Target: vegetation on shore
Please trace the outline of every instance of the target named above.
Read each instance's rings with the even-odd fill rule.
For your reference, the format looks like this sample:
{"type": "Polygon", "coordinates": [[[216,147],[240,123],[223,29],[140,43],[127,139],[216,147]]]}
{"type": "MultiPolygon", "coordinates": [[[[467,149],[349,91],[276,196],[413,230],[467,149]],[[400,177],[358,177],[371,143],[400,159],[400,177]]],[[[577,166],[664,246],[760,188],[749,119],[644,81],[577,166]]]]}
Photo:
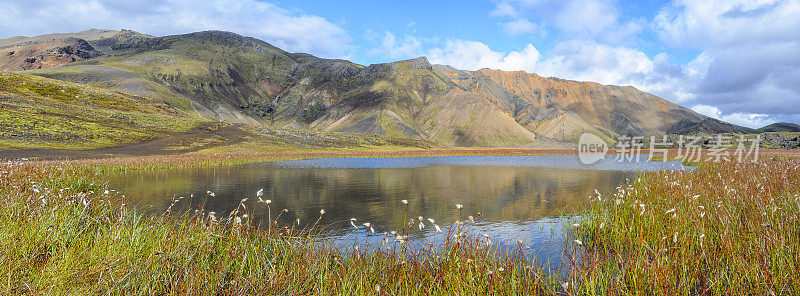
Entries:
{"type": "MultiPolygon", "coordinates": [[[[306,157],[346,156],[348,152],[310,152],[306,154],[212,155],[190,155],[64,162],[0,164],[0,291],[4,294],[247,294],[448,295],[501,294],[523,295],[540,294],[777,294],[796,294],[800,270],[800,204],[800,162],[794,154],[774,154],[757,163],[705,163],[693,172],[646,172],[612,196],[591,196],[583,212],[583,220],[568,236],[575,240],[569,277],[556,278],[536,267],[533,259],[514,249],[498,249],[479,236],[458,236],[459,226],[443,227],[448,242],[434,248],[411,247],[401,233],[387,237],[388,252],[383,247],[340,250],[313,235],[320,225],[330,224],[322,213],[319,221],[304,221],[300,224],[257,227],[248,223],[254,209],[242,207],[231,215],[198,210],[179,215],[144,215],[124,203],[123,197],[103,187],[93,174],[100,171],[224,164],[306,157]]],[[[393,151],[349,153],[363,156],[426,155],[426,150],[406,152],[393,151]]],[[[454,220],[461,220],[460,211],[454,208],[454,220]]],[[[480,150],[466,150],[462,154],[487,152],[480,150]]]]}
{"type": "MultiPolygon", "coordinates": [[[[0,292],[12,294],[80,294],[149,295],[156,294],[273,295],[322,294],[363,295],[484,294],[495,293],[526,294],[532,292],[555,293],[560,286],[531,266],[531,261],[516,251],[499,252],[482,237],[474,238],[462,234],[460,226],[442,229],[448,240],[437,246],[413,246],[406,236],[416,222],[403,232],[387,236],[385,244],[371,248],[340,250],[313,235],[327,222],[322,211],[319,220],[298,224],[256,228],[249,220],[253,209],[245,208],[244,201],[236,211],[227,215],[199,210],[176,217],[165,215],[143,215],[124,204],[124,199],[67,167],[2,164],[0,215],[0,292]]],[[[461,212],[454,206],[455,219],[461,212]]]]}
{"type": "Polygon", "coordinates": [[[693,295],[758,294],[785,295],[798,293],[800,278],[800,169],[800,160],[781,158],[756,162],[702,164],[696,171],[665,171],[642,174],[635,182],[621,187],[613,196],[592,196],[583,212],[584,224],[576,229],[580,244],[584,245],[581,264],[575,277],[580,278],[582,289],[589,294],[622,294],[693,295]]]}
{"type": "Polygon", "coordinates": [[[493,155],[499,156],[520,155],[568,155],[575,154],[576,150],[568,149],[514,149],[494,148],[484,149],[476,148],[454,149],[411,149],[395,146],[381,146],[380,150],[363,147],[355,148],[344,148],[323,150],[317,149],[278,149],[274,152],[258,152],[226,148],[208,149],[193,153],[170,155],[159,155],[97,159],[53,160],[31,162],[38,166],[67,166],[74,170],[81,171],[89,175],[130,170],[154,170],[176,168],[193,167],[231,166],[265,162],[293,160],[312,158],[341,157],[423,157],[446,156],[493,155]]]}

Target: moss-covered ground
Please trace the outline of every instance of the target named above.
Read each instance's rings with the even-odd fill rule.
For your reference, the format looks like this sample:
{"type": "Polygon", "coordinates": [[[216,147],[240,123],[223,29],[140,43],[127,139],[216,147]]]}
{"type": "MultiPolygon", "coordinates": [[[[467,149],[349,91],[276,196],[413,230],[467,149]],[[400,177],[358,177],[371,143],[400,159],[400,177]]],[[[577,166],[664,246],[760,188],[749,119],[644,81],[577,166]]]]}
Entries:
{"type": "Polygon", "coordinates": [[[141,97],[29,75],[16,73],[0,72],[0,149],[47,148],[78,149],[100,148],[137,142],[161,136],[185,132],[197,126],[200,122],[195,118],[187,116],[166,105],[141,97]]]}

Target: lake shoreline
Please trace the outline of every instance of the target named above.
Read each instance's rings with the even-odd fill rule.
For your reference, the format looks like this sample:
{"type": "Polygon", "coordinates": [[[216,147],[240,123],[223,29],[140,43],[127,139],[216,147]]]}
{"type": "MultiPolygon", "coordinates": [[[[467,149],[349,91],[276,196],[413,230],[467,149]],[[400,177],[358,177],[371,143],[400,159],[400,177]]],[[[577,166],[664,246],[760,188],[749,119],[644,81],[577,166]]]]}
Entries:
{"type": "MultiPolygon", "coordinates": [[[[369,157],[373,158],[408,157],[461,156],[503,156],[526,155],[578,155],[578,149],[501,148],[462,148],[440,149],[417,149],[399,148],[389,149],[385,148],[375,149],[371,148],[355,149],[285,149],[272,152],[215,152],[211,150],[180,154],[135,156],[110,156],[67,158],[39,158],[35,156],[18,155],[9,150],[0,150],[0,161],[11,162],[23,161],[35,165],[49,165],[63,163],[78,166],[95,166],[113,170],[140,169],[153,169],[175,167],[190,167],[236,165],[252,163],[320,158],[343,157],[369,157]]],[[[800,158],[800,150],[761,149],[760,153],[761,157],[769,159],[776,158],[800,158]]],[[[679,150],[669,149],[667,160],[678,160],[679,150]]],[[[609,149],[608,155],[619,154],[615,149],[609,149]]],[[[662,161],[664,157],[656,156],[652,160],[662,161]]],[[[642,149],[641,153],[646,155],[650,151],[646,149],[642,149]]]]}
{"type": "MultiPolygon", "coordinates": [[[[264,200],[270,200],[272,210],[286,209],[277,220],[284,223],[315,220],[320,209],[326,210],[325,221],[340,221],[330,225],[322,236],[333,237],[343,245],[356,244],[366,251],[368,242],[376,243],[386,238],[386,233],[402,229],[405,224],[401,199],[409,202],[409,215],[418,219],[407,240],[414,244],[444,240],[430,220],[445,229],[454,222],[455,203],[462,204],[467,219],[462,219],[463,226],[480,237],[488,234],[493,244],[506,245],[520,243],[527,244],[526,254],[539,254],[554,262],[561,262],[565,240],[560,229],[575,222],[554,223],[554,219],[572,216],[589,195],[597,191],[607,194],[614,192],[615,188],[635,178],[638,171],[653,171],[663,169],[690,169],[677,163],[645,162],[618,163],[611,158],[585,167],[575,155],[473,156],[400,157],[394,158],[320,158],[216,167],[177,168],[164,170],[139,170],[103,175],[110,189],[125,195],[127,203],[159,215],[170,208],[174,216],[197,209],[228,215],[243,198],[262,191],[264,200]],[[356,219],[352,224],[346,221],[356,219]]],[[[249,219],[265,228],[270,217],[267,207],[254,197],[242,204],[250,210],[249,219]]]]}
{"type": "MultiPolygon", "coordinates": [[[[800,165],[796,152],[767,151],[760,163],[708,163],[691,172],[650,172],[613,195],[593,196],[582,212],[584,220],[570,230],[574,237],[575,255],[582,258],[570,266],[570,278],[550,277],[527,262],[531,259],[515,252],[494,252],[484,237],[461,236],[459,231],[448,230],[451,244],[436,253],[427,253],[419,260],[410,253],[367,253],[354,248],[345,254],[303,241],[318,224],[310,220],[304,226],[280,225],[270,231],[241,231],[251,227],[248,209],[224,217],[201,211],[174,217],[141,214],[135,207],[117,205],[118,198],[96,179],[99,172],[186,167],[215,166],[339,155],[378,157],[382,152],[336,152],[292,154],[192,155],[81,160],[75,161],[7,162],[0,165],[0,250],[0,292],[37,294],[94,293],[101,291],[113,294],[389,294],[424,295],[447,294],[632,294],[725,294],[735,290],[745,294],[796,294],[794,283],[800,282],[798,228],[800,165]]],[[[405,233],[394,235],[393,247],[402,249],[405,233]]],[[[426,151],[401,151],[387,155],[425,155],[426,151]]],[[[439,153],[479,153],[474,151],[449,151],[439,153]]],[[[466,220],[460,209],[454,219],[466,220]]],[[[318,223],[327,213],[320,212],[318,223]]]]}

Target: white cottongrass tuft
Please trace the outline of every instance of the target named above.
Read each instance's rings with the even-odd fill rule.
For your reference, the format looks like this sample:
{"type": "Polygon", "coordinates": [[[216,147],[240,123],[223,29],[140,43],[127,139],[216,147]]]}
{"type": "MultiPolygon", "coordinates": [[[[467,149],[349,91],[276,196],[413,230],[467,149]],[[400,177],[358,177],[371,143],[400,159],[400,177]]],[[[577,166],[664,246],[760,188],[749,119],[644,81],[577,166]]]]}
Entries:
{"type": "Polygon", "coordinates": [[[320,215],[324,215],[326,213],[324,209],[321,209],[320,211],[320,215]]]}
{"type": "Polygon", "coordinates": [[[371,233],[375,233],[375,231],[371,224],[372,223],[367,222],[367,223],[362,224],[366,227],[368,227],[371,233]]]}
{"type": "Polygon", "coordinates": [[[408,205],[409,201],[408,203],[408,200],[404,200],[406,199],[402,200],[401,199],[401,203],[405,204],[403,205],[408,205]]]}
{"type": "Polygon", "coordinates": [[[457,209],[461,210],[463,207],[463,205],[459,204],[457,204],[455,205],[457,209]]]}

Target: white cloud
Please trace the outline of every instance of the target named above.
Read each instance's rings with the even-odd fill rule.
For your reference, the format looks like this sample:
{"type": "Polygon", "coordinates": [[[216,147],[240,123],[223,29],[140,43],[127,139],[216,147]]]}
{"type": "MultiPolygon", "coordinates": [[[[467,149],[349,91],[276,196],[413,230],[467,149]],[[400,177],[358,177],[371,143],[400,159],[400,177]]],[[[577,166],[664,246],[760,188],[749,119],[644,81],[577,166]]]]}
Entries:
{"type": "Polygon", "coordinates": [[[534,72],[536,64],[540,55],[537,49],[531,44],[527,45],[522,51],[514,51],[506,53],[494,51],[485,44],[480,42],[474,41],[455,39],[446,41],[444,47],[431,49],[428,54],[428,58],[432,63],[449,65],[459,69],[468,70],[477,70],[483,68],[488,68],[513,71],[514,70],[523,70],[529,72],[534,72]]]}
{"type": "Polygon", "coordinates": [[[538,30],[538,26],[525,19],[516,19],[518,20],[511,21],[504,24],[503,27],[505,31],[512,35],[517,35],[528,34],[536,32],[538,30]]]}
{"type": "Polygon", "coordinates": [[[500,2],[496,5],[494,10],[490,12],[491,17],[492,16],[506,16],[515,18],[518,17],[517,9],[509,3],[504,1],[505,2],[500,2]]]}
{"type": "Polygon", "coordinates": [[[635,84],[636,77],[653,71],[654,63],[643,52],[623,47],[615,47],[587,41],[574,40],[560,43],[550,52],[548,58],[543,64],[541,70],[542,74],[580,80],[594,81],[605,84],[635,84]]]}
{"type": "Polygon", "coordinates": [[[752,121],[749,115],[769,114],[772,119],[800,117],[800,44],[800,17],[800,0],[766,1],[711,1],[677,0],[665,8],[654,19],[655,27],[662,41],[677,48],[694,48],[702,50],[701,54],[686,66],[686,72],[690,75],[683,83],[690,93],[687,103],[692,104],[712,106],[719,109],[720,116],[741,122],[752,121]]]}
{"type": "Polygon", "coordinates": [[[535,1],[529,0],[506,0],[497,3],[490,16],[504,18],[503,27],[508,34],[515,35],[520,34],[519,28],[525,23],[533,25],[530,19],[535,19],[542,25],[535,27],[526,27],[526,33],[553,28],[559,31],[557,35],[562,37],[566,40],[578,38],[602,41],[609,41],[617,43],[626,41],[640,32],[644,29],[643,20],[633,19],[625,19],[615,5],[617,1],[611,0],[539,0],[535,1]]]}
{"type": "Polygon", "coordinates": [[[615,0],[504,0],[497,3],[490,15],[501,20],[504,31],[511,35],[553,31],[558,38],[546,53],[519,59],[510,58],[517,55],[524,56],[524,51],[498,52],[483,43],[465,40],[454,40],[431,50],[432,60],[465,69],[493,68],[505,70],[523,70],[549,76],[619,85],[630,85],[682,104],[692,106],[710,116],[738,124],[755,127],[782,120],[797,120],[800,116],[800,19],[800,0],[676,0],[661,10],[651,22],[622,15],[615,0]],[[668,53],[647,55],[628,40],[649,27],[664,45],[679,50],[698,50],[697,57],[685,64],[676,64],[668,53]],[[530,23],[529,19],[537,19],[536,25],[530,23]]]}
{"type": "Polygon", "coordinates": [[[773,42],[781,42],[798,37],[797,31],[800,26],[800,1],[794,0],[692,0],[675,0],[672,4],[659,12],[654,21],[658,32],[664,41],[675,46],[684,47],[722,47],[754,42],[767,44],[773,42]]]}
{"type": "Polygon", "coordinates": [[[560,13],[554,15],[554,22],[556,26],[565,31],[573,33],[588,33],[592,36],[612,27],[618,26],[617,21],[619,13],[614,6],[607,2],[590,0],[576,0],[574,1],[565,1],[560,13]]]}
{"type": "Polygon", "coordinates": [[[307,52],[325,57],[346,57],[351,53],[350,38],[341,27],[321,17],[288,10],[269,3],[252,0],[208,0],[200,1],[178,0],[157,1],[149,0],[134,2],[107,0],[81,1],[77,0],[51,1],[35,1],[3,1],[4,14],[0,21],[0,32],[9,35],[34,35],[58,32],[73,32],[92,28],[131,29],[154,35],[176,34],[204,30],[226,30],[262,39],[286,50],[307,52]]]}
{"type": "Polygon", "coordinates": [[[727,122],[752,128],[758,128],[777,122],[773,119],[769,115],[765,114],[741,113],[737,112],[737,113],[724,114],[719,108],[707,105],[697,105],[691,108],[691,109],[701,114],[727,122]]]}
{"type": "Polygon", "coordinates": [[[433,48],[428,51],[429,60],[433,63],[449,65],[462,70],[477,70],[483,68],[489,68],[510,71],[524,71],[541,75],[574,80],[598,82],[603,84],[624,85],[631,85],[644,91],[651,92],[669,99],[683,101],[694,97],[682,85],[684,78],[693,75],[684,68],[674,64],[666,54],[659,54],[652,59],[642,52],[631,48],[610,46],[594,42],[577,40],[558,43],[547,55],[542,55],[531,43],[521,50],[506,52],[495,51],[482,42],[456,39],[447,41],[442,46],[433,48]]]}
{"type": "Polygon", "coordinates": [[[405,36],[400,40],[392,33],[387,31],[381,39],[379,48],[370,50],[370,53],[375,54],[379,54],[391,59],[407,59],[417,57],[421,55],[421,42],[417,39],[411,36],[405,36]]]}

